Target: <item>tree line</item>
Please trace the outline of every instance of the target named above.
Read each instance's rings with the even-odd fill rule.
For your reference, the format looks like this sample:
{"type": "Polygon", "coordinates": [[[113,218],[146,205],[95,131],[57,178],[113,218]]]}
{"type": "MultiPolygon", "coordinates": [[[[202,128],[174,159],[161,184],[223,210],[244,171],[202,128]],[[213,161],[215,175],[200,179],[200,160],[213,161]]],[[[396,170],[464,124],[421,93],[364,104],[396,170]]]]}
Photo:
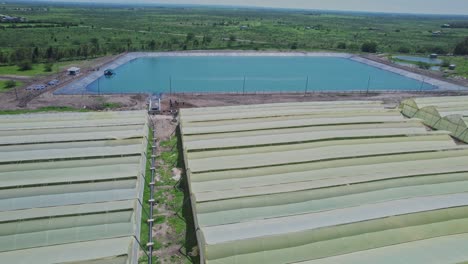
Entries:
{"type": "Polygon", "coordinates": [[[88,39],[87,43],[71,46],[57,46],[39,47],[39,46],[15,48],[9,51],[0,51],[0,65],[18,65],[21,70],[27,70],[31,68],[34,63],[51,63],[63,60],[74,60],[94,58],[111,54],[115,54],[132,51],[152,51],[175,50],[198,49],[206,48],[213,40],[211,36],[205,36],[202,38],[198,38],[192,33],[188,33],[185,39],[173,37],[168,39],[141,41],[137,43],[130,38],[127,38],[101,43],[101,39],[95,38],[88,39]]]}
{"type": "MultiPolygon", "coordinates": [[[[111,54],[116,54],[128,51],[153,51],[176,50],[199,49],[205,49],[210,48],[213,38],[210,36],[197,37],[194,33],[188,33],[184,39],[173,37],[168,39],[140,41],[136,43],[130,38],[123,39],[101,43],[101,40],[97,38],[91,38],[86,43],[73,46],[59,46],[37,47],[39,46],[15,48],[9,51],[0,51],[0,65],[18,65],[20,69],[27,70],[31,68],[34,63],[44,63],[48,64],[63,60],[74,60],[94,58],[111,54]]],[[[453,52],[456,55],[468,55],[468,37],[458,44],[457,44],[453,52]]],[[[375,42],[365,42],[359,47],[362,52],[376,53],[380,46],[375,42]]],[[[346,43],[341,42],[336,45],[337,49],[346,49],[350,48],[346,43]]],[[[231,45],[231,43],[236,41],[236,35],[229,36],[227,45],[231,45]]],[[[397,50],[402,53],[409,53],[409,48],[401,47],[397,50]]],[[[430,52],[442,54],[449,52],[444,50],[431,50],[430,52]]],[[[293,50],[301,47],[297,43],[294,43],[289,46],[293,50]]]]}

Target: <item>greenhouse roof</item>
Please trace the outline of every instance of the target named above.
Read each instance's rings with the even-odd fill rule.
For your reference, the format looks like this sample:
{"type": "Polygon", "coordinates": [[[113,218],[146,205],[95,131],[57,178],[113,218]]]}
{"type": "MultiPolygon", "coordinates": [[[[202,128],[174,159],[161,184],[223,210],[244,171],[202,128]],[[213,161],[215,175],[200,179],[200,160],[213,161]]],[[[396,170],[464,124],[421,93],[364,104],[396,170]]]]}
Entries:
{"type": "Polygon", "coordinates": [[[269,263],[394,263],[401,259],[411,259],[410,263],[455,263],[468,261],[468,254],[456,250],[468,247],[468,146],[455,143],[446,131],[430,131],[418,120],[407,119],[394,109],[386,109],[380,102],[354,101],[350,102],[302,103],[187,109],[181,110],[181,134],[195,220],[202,262],[217,264],[269,263]],[[432,247],[440,240],[452,246],[450,250],[425,251],[423,247],[432,247]],[[437,261],[428,262],[429,254],[437,261]],[[401,257],[393,254],[401,250],[401,257]]]}
{"type": "Polygon", "coordinates": [[[136,199],[141,199],[146,160],[144,154],[146,150],[148,128],[146,112],[103,112],[92,113],[29,114],[24,115],[0,116],[0,221],[0,263],[134,263],[138,254],[138,247],[133,236],[139,235],[141,208],[136,199]]]}
{"type": "Polygon", "coordinates": [[[403,101],[401,105],[401,110],[404,115],[413,118],[419,118],[427,125],[435,129],[450,131],[452,136],[468,144],[468,96],[455,96],[453,97],[433,97],[410,99],[403,101]]]}

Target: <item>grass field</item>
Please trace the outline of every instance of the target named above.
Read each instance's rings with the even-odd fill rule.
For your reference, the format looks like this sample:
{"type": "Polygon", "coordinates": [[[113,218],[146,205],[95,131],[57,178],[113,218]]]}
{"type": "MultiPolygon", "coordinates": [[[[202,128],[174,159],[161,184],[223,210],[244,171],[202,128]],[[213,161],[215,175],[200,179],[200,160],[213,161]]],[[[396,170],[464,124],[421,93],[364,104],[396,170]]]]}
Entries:
{"type": "Polygon", "coordinates": [[[462,77],[468,78],[468,58],[464,57],[442,57],[442,59],[444,59],[450,62],[451,64],[455,64],[457,66],[455,70],[455,75],[460,76],[464,76],[462,77]]]}
{"type": "MultiPolygon", "coordinates": [[[[12,88],[8,88],[6,87],[7,81],[3,80],[0,80],[0,93],[3,92],[10,90],[12,88]]],[[[23,83],[21,82],[16,81],[17,88],[18,87],[19,87],[23,85],[23,83]]]]}
{"type": "Polygon", "coordinates": [[[18,66],[14,65],[8,66],[4,66],[0,67],[0,75],[14,75],[31,76],[35,76],[39,74],[47,74],[47,73],[44,68],[44,64],[34,64],[31,70],[26,70],[24,71],[20,70],[18,66]]]}
{"type": "Polygon", "coordinates": [[[81,63],[81,61],[63,61],[65,62],[60,62],[54,63],[52,67],[52,71],[46,71],[44,63],[37,63],[32,65],[32,69],[24,71],[19,68],[18,66],[14,65],[8,65],[0,66],[0,75],[6,75],[27,76],[48,75],[56,73],[59,71],[65,70],[67,67],[81,63]]]}

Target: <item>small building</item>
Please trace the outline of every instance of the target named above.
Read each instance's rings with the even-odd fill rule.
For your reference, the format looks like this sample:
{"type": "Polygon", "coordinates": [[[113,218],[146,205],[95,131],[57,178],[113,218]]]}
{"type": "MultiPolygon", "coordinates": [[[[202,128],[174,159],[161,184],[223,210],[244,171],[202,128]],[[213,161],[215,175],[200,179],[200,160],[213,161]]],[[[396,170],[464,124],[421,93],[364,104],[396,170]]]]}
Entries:
{"type": "Polygon", "coordinates": [[[454,64],[450,64],[452,65],[449,65],[448,69],[449,67],[449,70],[455,70],[456,69],[456,65],[454,64]]]}
{"type": "Polygon", "coordinates": [[[79,75],[80,73],[80,68],[76,67],[72,67],[67,70],[69,76],[70,75],[75,76],[75,75],[79,75]]]}
{"type": "Polygon", "coordinates": [[[445,28],[451,28],[451,25],[449,24],[444,24],[440,27],[445,28]]]}
{"type": "Polygon", "coordinates": [[[240,25],[240,30],[248,30],[249,28],[250,27],[246,25],[242,25],[241,27],[240,25]]]}
{"type": "Polygon", "coordinates": [[[432,34],[434,36],[438,36],[442,35],[442,31],[433,31],[432,34]]]}
{"type": "Polygon", "coordinates": [[[438,58],[438,54],[432,53],[434,54],[431,54],[430,53],[429,58],[433,59],[437,59],[438,58]]]}

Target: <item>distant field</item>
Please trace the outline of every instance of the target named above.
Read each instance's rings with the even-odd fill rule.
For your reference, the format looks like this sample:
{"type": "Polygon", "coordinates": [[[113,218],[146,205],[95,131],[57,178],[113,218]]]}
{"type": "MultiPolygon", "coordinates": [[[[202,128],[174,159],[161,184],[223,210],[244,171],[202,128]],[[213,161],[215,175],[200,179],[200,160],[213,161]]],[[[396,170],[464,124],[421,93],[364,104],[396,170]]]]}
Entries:
{"type": "MultiPolygon", "coordinates": [[[[15,25],[0,23],[0,64],[11,64],[13,60],[30,59],[32,55],[37,62],[86,59],[129,51],[210,50],[216,49],[265,50],[303,50],[307,51],[326,50],[349,52],[360,52],[362,44],[368,41],[378,43],[377,52],[420,54],[438,53],[443,54],[452,53],[457,43],[461,42],[468,34],[468,28],[442,28],[442,24],[451,24],[466,21],[466,17],[363,14],[340,13],[329,13],[306,11],[294,11],[238,9],[151,7],[132,8],[95,5],[78,5],[35,3],[31,4],[8,4],[0,5],[0,13],[27,18],[28,22],[15,25]],[[32,8],[25,11],[20,10],[25,7],[32,8]]],[[[40,65],[36,70],[41,72],[40,65]]]]}

